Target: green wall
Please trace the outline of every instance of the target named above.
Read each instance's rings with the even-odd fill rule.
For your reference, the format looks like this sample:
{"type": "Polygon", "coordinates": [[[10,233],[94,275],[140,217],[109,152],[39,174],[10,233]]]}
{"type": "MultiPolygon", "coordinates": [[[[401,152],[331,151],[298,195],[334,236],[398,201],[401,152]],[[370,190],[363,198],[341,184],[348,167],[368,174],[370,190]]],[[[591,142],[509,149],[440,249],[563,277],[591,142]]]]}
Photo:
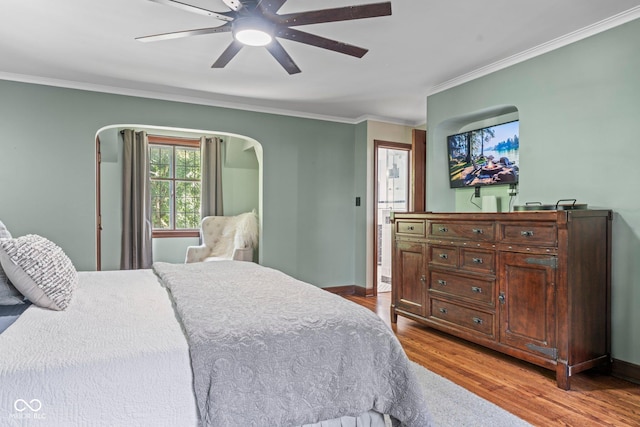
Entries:
{"type": "Polygon", "coordinates": [[[224,215],[235,215],[254,210],[259,213],[259,165],[254,148],[247,148],[247,144],[242,140],[236,137],[226,137],[222,147],[224,159],[222,166],[223,202],[224,215]]]}
{"type": "Polygon", "coordinates": [[[640,141],[637,128],[640,110],[640,19],[434,95],[427,97],[428,124],[427,209],[437,211],[470,210],[463,202],[467,195],[458,195],[448,187],[446,136],[474,121],[483,120],[517,109],[520,121],[520,184],[516,204],[532,201],[551,203],[563,198],[574,198],[593,207],[608,208],[614,210],[613,231],[613,259],[612,334],[613,358],[640,365],[640,336],[635,328],[640,324],[640,201],[635,184],[640,182],[640,168],[636,165],[640,154],[640,141]]]}
{"type": "Polygon", "coordinates": [[[63,248],[79,270],[95,270],[95,135],[100,128],[116,124],[133,124],[207,130],[243,135],[257,140],[263,147],[263,236],[260,249],[263,263],[319,286],[354,285],[354,243],[355,207],[353,203],[355,125],[189,104],[5,81],[0,81],[0,217],[15,235],[37,233],[49,238],[63,248]]]}

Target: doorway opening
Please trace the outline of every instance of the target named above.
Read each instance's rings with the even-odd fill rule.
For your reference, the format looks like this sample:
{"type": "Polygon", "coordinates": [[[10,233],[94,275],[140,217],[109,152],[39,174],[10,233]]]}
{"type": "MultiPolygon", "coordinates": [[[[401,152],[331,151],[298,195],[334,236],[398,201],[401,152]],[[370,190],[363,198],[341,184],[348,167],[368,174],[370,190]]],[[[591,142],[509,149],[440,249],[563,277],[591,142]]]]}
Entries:
{"type": "Polygon", "coordinates": [[[375,181],[374,200],[374,240],[375,244],[374,253],[374,294],[391,291],[392,261],[392,225],[390,219],[391,212],[408,212],[410,204],[411,174],[411,166],[412,146],[408,144],[375,140],[374,145],[374,177],[375,181]]]}
{"type": "MultiPolygon", "coordinates": [[[[122,138],[119,131],[126,128],[146,131],[157,137],[199,139],[203,136],[223,138],[223,167],[222,174],[225,215],[235,215],[256,210],[259,220],[259,239],[262,243],[263,181],[263,152],[261,144],[252,138],[240,135],[207,130],[186,129],[137,124],[115,124],[99,129],[96,134],[96,270],[118,270],[120,266],[122,224],[121,223],[122,201],[122,138]]],[[[199,232],[194,236],[180,236],[153,239],[153,260],[174,263],[183,263],[187,246],[199,244],[199,232]]],[[[262,251],[258,251],[258,262],[262,262],[262,251]]]]}

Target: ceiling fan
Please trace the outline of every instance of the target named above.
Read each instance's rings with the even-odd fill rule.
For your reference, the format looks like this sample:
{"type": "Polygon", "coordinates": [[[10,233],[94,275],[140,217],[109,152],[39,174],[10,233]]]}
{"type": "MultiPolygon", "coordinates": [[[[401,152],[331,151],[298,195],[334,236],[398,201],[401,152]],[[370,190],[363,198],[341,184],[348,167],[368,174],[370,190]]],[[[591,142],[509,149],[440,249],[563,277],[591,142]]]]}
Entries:
{"type": "Polygon", "coordinates": [[[391,2],[387,2],[293,13],[280,15],[277,12],[287,0],[222,0],[230,10],[223,12],[216,12],[174,0],[149,0],[154,2],[172,6],[183,10],[209,16],[225,22],[219,26],[159,34],[135,38],[143,42],[157,41],[215,33],[231,32],[234,39],[213,64],[211,68],[224,68],[245,45],[256,46],[265,46],[269,52],[290,75],[301,71],[276,38],[282,38],[361,58],[369,51],[366,49],[301,31],[290,27],[313,24],[351,20],[391,15],[391,2]]]}

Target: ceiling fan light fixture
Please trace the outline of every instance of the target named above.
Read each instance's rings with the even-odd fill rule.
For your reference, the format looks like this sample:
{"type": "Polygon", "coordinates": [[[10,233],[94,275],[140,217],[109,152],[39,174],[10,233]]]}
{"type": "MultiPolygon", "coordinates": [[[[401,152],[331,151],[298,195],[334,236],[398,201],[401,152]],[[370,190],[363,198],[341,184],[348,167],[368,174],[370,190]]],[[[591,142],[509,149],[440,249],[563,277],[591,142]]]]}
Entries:
{"type": "Polygon", "coordinates": [[[235,35],[236,40],[246,45],[253,46],[264,46],[269,44],[273,40],[272,36],[265,32],[260,30],[250,29],[238,31],[235,35]]]}
{"type": "Polygon", "coordinates": [[[273,39],[273,26],[260,19],[250,18],[240,18],[233,21],[232,36],[239,42],[251,46],[267,46],[273,39]]]}

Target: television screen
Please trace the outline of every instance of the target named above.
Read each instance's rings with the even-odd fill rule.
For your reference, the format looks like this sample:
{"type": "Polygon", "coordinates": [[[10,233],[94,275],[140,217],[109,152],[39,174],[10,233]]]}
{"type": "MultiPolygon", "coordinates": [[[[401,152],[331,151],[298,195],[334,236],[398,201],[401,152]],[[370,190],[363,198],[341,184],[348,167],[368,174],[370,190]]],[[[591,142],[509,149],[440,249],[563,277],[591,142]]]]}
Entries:
{"type": "Polygon", "coordinates": [[[450,188],[471,187],[504,184],[513,184],[518,182],[519,158],[519,121],[510,122],[447,136],[450,183],[450,188]]]}

